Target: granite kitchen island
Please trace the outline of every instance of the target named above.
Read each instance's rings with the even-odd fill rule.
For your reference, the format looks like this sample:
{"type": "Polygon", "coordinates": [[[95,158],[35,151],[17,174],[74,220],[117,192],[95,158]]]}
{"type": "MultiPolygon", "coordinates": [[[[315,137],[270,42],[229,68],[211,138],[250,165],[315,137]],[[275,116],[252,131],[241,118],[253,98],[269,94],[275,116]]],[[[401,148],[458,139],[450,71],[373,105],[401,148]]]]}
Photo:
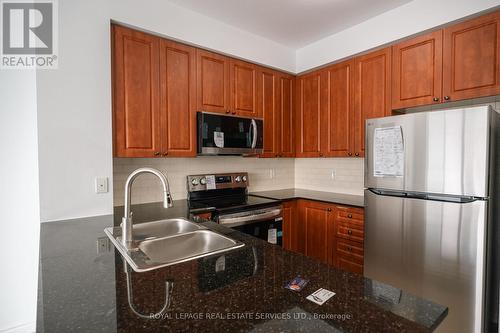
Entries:
{"type": "MultiPolygon", "coordinates": [[[[305,256],[289,251],[239,232],[210,222],[202,223],[207,227],[246,244],[241,248],[225,253],[190,261],[148,272],[136,273],[126,265],[117,251],[105,241],[104,228],[117,224],[121,216],[119,211],[114,215],[42,224],[37,332],[302,332],[428,332],[436,328],[447,315],[447,307],[415,297],[400,290],[352,273],[342,271],[305,256]],[[337,293],[321,306],[305,299],[320,287],[337,293]],[[310,281],[301,292],[290,291],[283,286],[295,276],[300,276],[310,281]],[[166,310],[160,311],[166,304],[166,281],[172,286],[166,310]]],[[[174,208],[158,213],[164,217],[188,217],[185,201],[176,201],[174,208]]],[[[150,212],[141,219],[149,218],[158,205],[132,207],[137,224],[141,222],[140,212],[150,212]]]]}

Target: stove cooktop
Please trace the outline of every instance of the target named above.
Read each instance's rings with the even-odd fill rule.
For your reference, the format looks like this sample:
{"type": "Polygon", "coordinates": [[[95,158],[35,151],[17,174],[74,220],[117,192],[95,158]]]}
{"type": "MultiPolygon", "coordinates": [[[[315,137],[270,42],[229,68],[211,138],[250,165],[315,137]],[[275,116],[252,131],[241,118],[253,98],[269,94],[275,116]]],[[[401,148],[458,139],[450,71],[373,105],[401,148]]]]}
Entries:
{"type": "Polygon", "coordinates": [[[266,207],[279,204],[281,202],[278,200],[270,199],[258,197],[250,196],[240,197],[242,196],[224,196],[224,197],[205,199],[198,200],[189,202],[189,206],[190,210],[214,210],[220,213],[227,213],[231,211],[238,211],[249,210],[266,207]]]}

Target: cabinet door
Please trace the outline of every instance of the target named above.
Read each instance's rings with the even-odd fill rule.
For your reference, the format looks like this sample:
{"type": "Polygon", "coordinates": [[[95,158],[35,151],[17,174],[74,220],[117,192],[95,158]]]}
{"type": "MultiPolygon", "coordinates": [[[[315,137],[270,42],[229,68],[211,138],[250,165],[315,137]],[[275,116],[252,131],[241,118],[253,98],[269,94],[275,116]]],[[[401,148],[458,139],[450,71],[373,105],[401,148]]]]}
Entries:
{"type": "Polygon", "coordinates": [[[196,156],[196,114],[195,110],[196,96],[196,87],[195,83],[196,77],[195,65],[196,67],[195,49],[191,47],[166,40],[162,40],[160,46],[160,51],[161,113],[161,124],[162,152],[163,156],[196,156]]]}
{"type": "Polygon", "coordinates": [[[278,80],[278,93],[279,125],[280,129],[278,143],[280,157],[294,157],[295,155],[294,132],[295,134],[294,125],[294,83],[294,77],[290,75],[280,73],[278,80]]]}
{"type": "Polygon", "coordinates": [[[258,105],[259,113],[261,114],[264,121],[264,144],[262,157],[278,157],[279,151],[279,146],[278,144],[280,128],[279,123],[279,113],[277,99],[278,77],[275,71],[262,68],[258,73],[258,105]]]}
{"type": "Polygon", "coordinates": [[[391,96],[390,92],[391,68],[391,48],[386,48],[355,58],[355,95],[354,118],[354,138],[355,156],[364,156],[365,150],[365,123],[366,119],[383,117],[391,114],[391,96]]]}
{"type": "Polygon", "coordinates": [[[296,200],[292,201],[288,201],[283,203],[283,245],[285,249],[298,252],[298,231],[296,223],[297,223],[297,213],[296,200]]]}
{"type": "Polygon", "coordinates": [[[334,237],[334,229],[331,223],[333,214],[332,213],[333,210],[330,205],[312,201],[301,201],[302,203],[300,210],[300,223],[304,224],[305,232],[305,242],[304,247],[306,255],[326,263],[332,263],[332,258],[333,245],[334,237]]]}
{"type": "Polygon", "coordinates": [[[114,118],[114,151],[116,157],[148,157],[159,156],[161,147],[160,131],[159,84],[159,38],[123,27],[113,26],[113,76],[114,90],[113,94],[114,118]]]}
{"type": "Polygon", "coordinates": [[[297,141],[297,157],[317,157],[322,155],[321,150],[321,111],[324,106],[325,93],[323,92],[324,88],[323,72],[317,71],[312,73],[302,76],[297,79],[297,96],[298,100],[297,107],[297,128],[298,132],[297,141]]]}
{"type": "Polygon", "coordinates": [[[399,109],[441,102],[442,76],[442,29],[434,32],[411,39],[392,46],[392,109],[399,109]]]}
{"type": "Polygon", "coordinates": [[[443,67],[443,93],[445,101],[451,101],[500,94],[500,13],[496,12],[478,18],[454,25],[444,29],[443,67]]]}
{"type": "Polygon", "coordinates": [[[354,60],[349,60],[344,62],[336,64],[326,69],[328,92],[328,102],[324,112],[322,123],[322,139],[321,141],[324,146],[322,149],[325,156],[338,157],[353,156],[353,145],[352,124],[354,101],[354,60]]]}
{"type": "Polygon", "coordinates": [[[218,54],[198,49],[197,52],[197,87],[198,111],[225,113],[229,113],[230,96],[229,91],[229,58],[218,54]]]}
{"type": "Polygon", "coordinates": [[[250,117],[260,117],[258,110],[257,105],[257,66],[246,62],[235,60],[231,60],[230,65],[231,107],[231,114],[236,115],[250,117]]]}

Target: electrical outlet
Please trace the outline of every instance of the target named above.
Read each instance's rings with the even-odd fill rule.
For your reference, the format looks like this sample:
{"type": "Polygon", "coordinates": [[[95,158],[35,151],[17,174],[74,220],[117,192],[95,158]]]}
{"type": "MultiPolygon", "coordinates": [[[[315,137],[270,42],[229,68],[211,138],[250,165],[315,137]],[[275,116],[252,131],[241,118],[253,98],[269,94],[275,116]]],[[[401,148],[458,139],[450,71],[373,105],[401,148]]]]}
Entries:
{"type": "Polygon", "coordinates": [[[96,177],[95,182],[95,192],[98,193],[107,193],[108,191],[108,177],[96,177]]]}
{"type": "Polygon", "coordinates": [[[101,237],[97,239],[97,254],[101,254],[111,252],[112,246],[111,248],[111,243],[108,237],[104,236],[106,237],[101,237]]]}
{"type": "Polygon", "coordinates": [[[336,179],[336,172],[337,171],[333,170],[331,172],[331,179],[334,180],[336,179]]]}

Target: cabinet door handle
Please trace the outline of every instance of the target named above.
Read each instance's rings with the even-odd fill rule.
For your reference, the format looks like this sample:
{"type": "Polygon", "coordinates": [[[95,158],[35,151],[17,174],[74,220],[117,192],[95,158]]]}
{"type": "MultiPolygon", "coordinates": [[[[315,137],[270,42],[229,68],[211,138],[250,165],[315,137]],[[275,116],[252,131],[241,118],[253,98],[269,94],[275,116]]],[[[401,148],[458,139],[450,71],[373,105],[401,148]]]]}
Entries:
{"type": "Polygon", "coordinates": [[[352,218],[352,214],[348,213],[350,214],[347,214],[348,219],[349,218],[352,218]]]}
{"type": "Polygon", "coordinates": [[[347,235],[352,235],[352,230],[350,229],[348,229],[347,233],[349,234],[347,235]]]}
{"type": "Polygon", "coordinates": [[[434,97],[433,100],[434,102],[438,102],[439,100],[439,98],[438,97],[434,97]]]}
{"type": "Polygon", "coordinates": [[[359,153],[357,152],[356,151],[355,156],[359,156],[359,153]]]}
{"type": "Polygon", "coordinates": [[[330,212],[333,210],[330,208],[328,208],[327,211],[330,212]]]}
{"type": "Polygon", "coordinates": [[[225,113],[228,114],[230,113],[230,110],[226,110],[225,113]]]}
{"type": "Polygon", "coordinates": [[[448,96],[444,96],[445,101],[446,100],[449,100],[451,98],[448,96]]]}
{"type": "Polygon", "coordinates": [[[159,156],[160,154],[160,152],[154,152],[154,156],[159,156]]]}
{"type": "Polygon", "coordinates": [[[349,151],[347,155],[349,156],[352,156],[352,153],[350,152],[349,151]]]}
{"type": "Polygon", "coordinates": [[[234,111],[231,113],[234,115],[237,113],[234,111]]]}
{"type": "Polygon", "coordinates": [[[323,153],[319,153],[319,156],[322,157],[323,157],[323,153]]]}
{"type": "Polygon", "coordinates": [[[352,247],[348,246],[347,249],[349,252],[352,252],[352,247]]]}
{"type": "Polygon", "coordinates": [[[167,156],[168,154],[168,152],[164,152],[163,155],[163,156],[167,156]]]}

